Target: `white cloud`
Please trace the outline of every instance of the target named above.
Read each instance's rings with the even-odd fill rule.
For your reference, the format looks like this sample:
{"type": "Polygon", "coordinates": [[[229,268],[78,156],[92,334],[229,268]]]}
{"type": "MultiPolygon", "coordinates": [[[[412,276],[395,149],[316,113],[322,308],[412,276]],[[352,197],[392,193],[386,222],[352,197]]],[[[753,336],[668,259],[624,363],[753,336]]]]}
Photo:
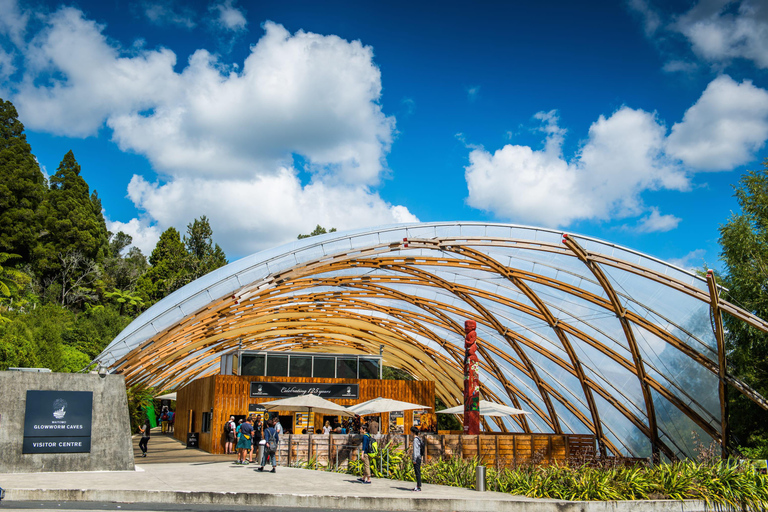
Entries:
{"type": "Polygon", "coordinates": [[[650,5],[647,0],[628,0],[627,5],[628,3],[629,8],[633,10],[641,16],[643,23],[643,25],[646,36],[653,36],[659,28],[661,24],[661,19],[659,15],[650,5]]]}
{"type": "Polygon", "coordinates": [[[679,17],[673,27],[687,38],[694,52],[701,58],[707,61],[726,64],[734,58],[741,58],[753,61],[759,68],[768,69],[768,4],[763,0],[743,0],[734,2],[725,0],[703,0],[679,17]]]}
{"type": "Polygon", "coordinates": [[[18,46],[22,45],[29,17],[29,13],[21,10],[17,0],[0,0],[0,34],[6,35],[14,44],[18,46]]]}
{"type": "Polygon", "coordinates": [[[468,87],[467,89],[468,101],[473,102],[478,98],[480,90],[480,86],[471,86],[473,87],[468,87]]]}
{"type": "Polygon", "coordinates": [[[176,5],[173,0],[166,0],[153,2],[147,1],[142,3],[142,8],[147,19],[158,26],[173,25],[189,29],[195,28],[196,24],[193,11],[183,5],[176,5]]]}
{"type": "Polygon", "coordinates": [[[215,22],[220,26],[228,30],[235,32],[240,32],[246,28],[247,22],[243,11],[235,6],[233,0],[227,0],[219,4],[212,5],[209,9],[217,15],[215,22]]]}
{"type": "Polygon", "coordinates": [[[696,63],[684,61],[685,60],[671,60],[662,65],[662,70],[668,73],[677,73],[675,72],[689,73],[694,71],[699,67],[696,63]]]}
{"type": "Polygon", "coordinates": [[[666,232],[675,229],[682,219],[670,214],[666,215],[660,214],[658,208],[654,207],[651,207],[650,214],[640,219],[635,230],[640,233],[666,232]]]}
{"type": "Polygon", "coordinates": [[[643,190],[664,188],[681,190],[689,186],[686,177],[676,165],[666,159],[662,152],[665,129],[651,113],[623,107],[608,118],[601,117],[590,127],[588,139],[579,152],[570,162],[566,161],[561,150],[564,132],[557,124],[555,112],[539,113],[536,117],[544,123],[542,130],[546,135],[544,150],[534,150],[527,146],[507,145],[493,154],[481,148],[474,149],[469,155],[470,163],[465,172],[469,190],[468,204],[511,220],[549,226],[565,226],[582,219],[604,219],[640,215],[645,209],[639,196],[643,190]]]}
{"type": "Polygon", "coordinates": [[[159,238],[162,231],[157,225],[151,224],[150,220],[145,218],[141,220],[136,218],[132,219],[128,222],[111,221],[108,217],[106,220],[107,228],[110,232],[117,233],[121,231],[132,237],[132,245],[140,249],[145,256],[149,257],[155,246],[159,238]]]}
{"type": "Polygon", "coordinates": [[[643,204],[642,193],[649,190],[688,190],[691,173],[707,170],[728,170],[752,160],[768,138],[768,91],[755,87],[749,80],[739,84],[727,76],[720,76],[711,82],[699,99],[685,114],[682,121],[674,125],[669,136],[663,123],[653,114],[623,106],[608,118],[602,116],[590,127],[588,136],[573,159],[565,160],[561,150],[566,132],[558,126],[556,111],[538,113],[534,117],[543,123],[540,130],[546,134],[544,149],[509,144],[492,154],[483,148],[470,146],[469,164],[464,170],[469,192],[467,202],[470,206],[488,211],[503,219],[549,226],[567,226],[579,220],[604,220],[636,217],[645,214],[635,229],[646,233],[673,230],[681,220],[677,216],[660,214],[659,209],[643,204]]]}
{"type": "Polygon", "coordinates": [[[723,75],[712,81],[707,87],[698,101],[685,112],[682,122],[674,124],[668,139],[667,148],[668,154],[681,160],[687,165],[698,170],[707,170],[711,171],[728,170],[751,161],[757,151],[763,147],[768,136],[768,91],[755,87],[749,79],[739,84],[727,75],[723,75]]]}
{"type": "Polygon", "coordinates": [[[667,261],[673,265],[687,270],[694,271],[701,269],[707,262],[703,259],[706,254],[706,249],[697,249],[690,252],[681,258],[672,258],[667,261]]]}
{"type": "MultiPolygon", "coordinates": [[[[231,179],[225,180],[184,177],[163,185],[147,182],[142,176],[134,176],[129,185],[129,198],[141,209],[150,213],[160,226],[183,226],[199,215],[207,215],[218,242],[229,251],[239,254],[246,254],[295,239],[298,234],[310,231],[317,224],[342,230],[375,225],[419,221],[405,207],[390,205],[366,187],[358,185],[333,186],[320,182],[301,186],[294,169],[282,168],[278,174],[247,180],[231,179]]],[[[155,229],[150,235],[158,238],[159,234],[155,229]]]]}
{"type": "Polygon", "coordinates": [[[193,52],[186,66],[176,72],[176,55],[167,49],[124,48],[105,36],[104,28],[73,8],[63,8],[42,19],[45,26],[20,51],[24,58],[24,77],[12,98],[28,128],[66,136],[92,137],[107,125],[120,149],[145,155],[163,178],[163,184],[153,184],[135,175],[128,187],[129,196],[140,211],[139,217],[126,222],[110,221],[110,227],[134,235],[137,246],[148,253],[160,232],[170,226],[181,228],[201,214],[209,217],[218,241],[226,250],[237,254],[289,240],[319,224],[340,229],[417,220],[404,206],[387,204],[373,188],[387,172],[385,159],[393,138],[395,120],[382,112],[380,71],[373,61],[373,50],[357,41],[299,31],[293,35],[278,24],[264,23],[265,34],[252,48],[243,65],[225,63],[204,49],[193,52]],[[295,154],[302,158],[307,175],[303,186],[293,166],[295,154]]]}

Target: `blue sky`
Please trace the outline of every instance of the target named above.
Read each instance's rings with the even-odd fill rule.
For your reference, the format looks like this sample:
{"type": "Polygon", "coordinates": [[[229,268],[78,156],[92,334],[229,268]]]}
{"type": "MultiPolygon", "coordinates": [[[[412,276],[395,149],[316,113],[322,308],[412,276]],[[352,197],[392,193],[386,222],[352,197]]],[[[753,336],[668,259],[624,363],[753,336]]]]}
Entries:
{"type": "Polygon", "coordinates": [[[718,265],[718,228],[736,208],[732,187],[747,169],[757,169],[768,155],[768,6],[758,1],[653,2],[649,0],[575,2],[425,2],[113,1],[66,3],[0,0],[0,96],[15,103],[35,154],[48,174],[52,174],[67,151],[72,148],[88,183],[100,193],[110,229],[127,231],[146,254],[166,227],[183,228],[197,216],[209,216],[216,239],[232,259],[291,240],[319,224],[341,230],[406,221],[487,220],[550,227],[610,240],[684,266],[718,265]]]}

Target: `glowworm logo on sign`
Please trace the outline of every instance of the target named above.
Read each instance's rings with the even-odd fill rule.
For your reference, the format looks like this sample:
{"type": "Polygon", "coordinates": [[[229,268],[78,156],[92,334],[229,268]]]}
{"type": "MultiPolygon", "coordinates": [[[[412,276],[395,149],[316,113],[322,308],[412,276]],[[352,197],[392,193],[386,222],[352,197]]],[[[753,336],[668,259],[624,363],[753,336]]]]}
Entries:
{"type": "Polygon", "coordinates": [[[23,453],[67,453],[90,452],[93,392],[80,391],[53,391],[27,390],[24,430],[23,453]]]}

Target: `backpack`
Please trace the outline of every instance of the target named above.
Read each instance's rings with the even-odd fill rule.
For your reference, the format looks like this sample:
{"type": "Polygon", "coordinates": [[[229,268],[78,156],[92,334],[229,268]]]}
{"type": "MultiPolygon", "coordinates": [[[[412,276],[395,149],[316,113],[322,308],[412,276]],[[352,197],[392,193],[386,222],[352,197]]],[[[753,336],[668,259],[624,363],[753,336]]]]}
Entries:
{"type": "Polygon", "coordinates": [[[419,438],[420,442],[420,457],[423,459],[425,456],[425,451],[426,451],[425,447],[425,443],[423,439],[421,438],[419,438]]]}
{"type": "Polygon", "coordinates": [[[225,424],[224,429],[225,434],[228,434],[232,432],[232,423],[229,421],[228,420],[225,424]]]}
{"type": "Polygon", "coordinates": [[[267,440],[268,449],[270,454],[274,454],[277,450],[278,442],[276,438],[276,434],[277,435],[275,431],[273,431],[270,436],[267,440]]]}
{"type": "Polygon", "coordinates": [[[367,444],[368,448],[366,452],[364,453],[373,453],[377,452],[378,448],[378,443],[374,440],[370,434],[365,434],[368,440],[367,444]]]}
{"type": "Polygon", "coordinates": [[[164,412],[161,417],[161,420],[164,421],[168,421],[168,413],[166,412],[164,412]]]}

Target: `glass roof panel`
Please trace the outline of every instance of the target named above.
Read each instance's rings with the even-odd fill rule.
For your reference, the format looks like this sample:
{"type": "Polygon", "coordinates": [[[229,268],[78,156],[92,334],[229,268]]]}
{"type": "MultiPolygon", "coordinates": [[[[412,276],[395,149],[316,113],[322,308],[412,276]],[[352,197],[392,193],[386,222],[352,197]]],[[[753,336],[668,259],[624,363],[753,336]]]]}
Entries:
{"type": "Polygon", "coordinates": [[[611,405],[599,395],[595,395],[595,401],[604,431],[612,433],[614,437],[613,441],[619,448],[624,447],[627,451],[626,455],[634,457],[646,457],[650,456],[652,451],[649,440],[646,435],[618,410],[611,405]]]}
{"type": "Polygon", "coordinates": [[[653,390],[652,395],[659,429],[665,433],[666,437],[675,443],[682,452],[679,455],[686,457],[692,457],[696,455],[701,446],[708,447],[712,441],[711,437],[703,431],[700,427],[684,414],[680,414],[677,408],[653,390]]]}

